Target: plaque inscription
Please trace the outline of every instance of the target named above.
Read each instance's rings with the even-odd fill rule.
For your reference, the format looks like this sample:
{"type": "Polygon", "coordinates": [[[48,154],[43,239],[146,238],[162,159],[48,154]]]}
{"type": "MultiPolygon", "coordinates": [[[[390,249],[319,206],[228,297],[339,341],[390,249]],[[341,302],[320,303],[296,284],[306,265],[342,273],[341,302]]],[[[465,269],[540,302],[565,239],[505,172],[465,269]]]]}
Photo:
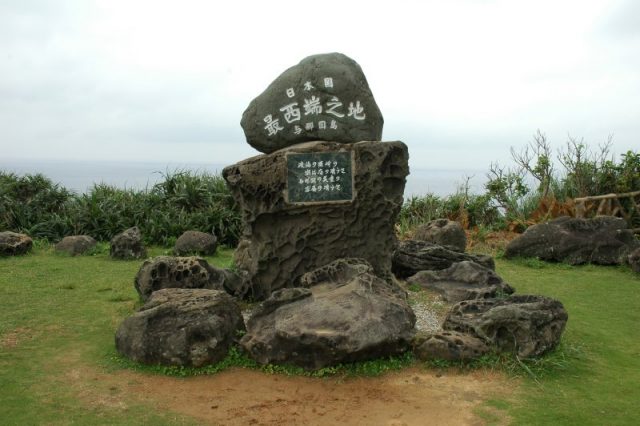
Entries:
{"type": "Polygon", "coordinates": [[[287,203],[316,203],[353,201],[353,184],[352,151],[344,152],[290,153],[286,155],[287,165],[287,203]]]}

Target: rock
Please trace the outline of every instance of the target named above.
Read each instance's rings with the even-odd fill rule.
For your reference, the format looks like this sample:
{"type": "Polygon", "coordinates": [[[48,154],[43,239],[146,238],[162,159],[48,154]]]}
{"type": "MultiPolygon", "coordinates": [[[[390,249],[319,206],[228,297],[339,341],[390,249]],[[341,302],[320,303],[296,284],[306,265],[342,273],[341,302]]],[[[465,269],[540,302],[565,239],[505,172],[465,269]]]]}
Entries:
{"type": "Polygon", "coordinates": [[[568,319],[568,315],[561,302],[547,297],[534,295],[513,295],[503,299],[493,299],[466,301],[460,302],[452,307],[443,324],[443,329],[447,331],[455,331],[473,335],[485,341],[488,345],[493,346],[504,352],[514,352],[521,358],[537,357],[554,348],[558,345],[568,319]]]}
{"type": "Polygon", "coordinates": [[[460,333],[453,331],[440,331],[415,340],[413,352],[417,358],[424,361],[431,360],[437,360],[460,361],[476,359],[490,352],[490,348],[479,338],[466,334],[460,333]]]}
{"type": "Polygon", "coordinates": [[[319,141],[294,146],[274,153],[251,158],[224,169],[223,174],[242,213],[243,231],[234,259],[236,266],[247,273],[247,279],[251,286],[246,297],[264,301],[273,291],[286,287],[299,287],[298,280],[303,274],[340,258],[351,257],[364,258],[373,265],[376,275],[390,280],[392,250],[396,243],[394,228],[397,216],[402,205],[405,180],[408,170],[408,153],[406,145],[400,142],[360,142],[352,144],[319,141]],[[313,155],[336,152],[352,155],[353,197],[341,202],[289,202],[287,190],[287,156],[302,153],[313,155]]]}
{"type": "Polygon", "coordinates": [[[436,219],[420,226],[415,230],[414,235],[415,240],[430,242],[444,247],[451,250],[461,252],[465,252],[467,241],[465,232],[461,225],[457,222],[446,219],[436,219]]]}
{"type": "Polygon", "coordinates": [[[407,283],[419,285],[424,288],[436,291],[441,294],[446,301],[453,302],[459,302],[464,300],[487,299],[512,294],[515,290],[492,270],[471,261],[463,261],[452,264],[448,269],[436,271],[421,271],[407,279],[407,283]]]}
{"type": "Polygon", "coordinates": [[[547,223],[534,225],[530,227],[520,236],[510,242],[506,248],[505,257],[509,258],[518,257],[536,257],[542,260],[564,262],[574,265],[588,263],[592,263],[604,265],[614,265],[623,263],[625,257],[634,249],[640,246],[640,242],[635,239],[632,232],[628,227],[624,219],[608,216],[599,216],[592,219],[561,217],[547,223]]]}
{"type": "Polygon", "coordinates": [[[632,253],[630,253],[627,259],[628,262],[633,271],[640,273],[640,248],[635,249],[632,253]]]}
{"type": "Polygon", "coordinates": [[[145,261],[139,270],[135,278],[134,285],[142,300],[146,301],[153,292],[165,288],[200,288],[218,290],[222,290],[226,287],[233,288],[237,285],[234,280],[240,279],[231,271],[217,268],[209,265],[207,261],[199,257],[182,257],[160,256],[145,261]]]}
{"type": "Polygon", "coordinates": [[[9,231],[0,232],[0,256],[12,256],[25,254],[31,251],[33,242],[31,238],[27,235],[9,231]]]}
{"type": "Polygon", "coordinates": [[[92,249],[97,245],[97,241],[90,236],[86,235],[77,235],[75,236],[69,236],[65,237],[59,242],[55,246],[55,251],[68,253],[72,256],[81,255],[87,252],[92,249]]]}
{"type": "Polygon", "coordinates": [[[353,60],[340,53],[331,53],[311,56],[304,59],[297,65],[288,69],[269,85],[266,90],[251,102],[243,114],[241,122],[248,143],[260,152],[269,153],[302,142],[323,140],[344,143],[381,140],[383,124],[383,118],[360,66],[353,60]]]}
{"type": "Polygon", "coordinates": [[[186,231],[176,241],[174,249],[174,254],[178,256],[183,256],[196,254],[199,255],[212,255],[216,252],[217,246],[217,239],[215,235],[197,231],[186,231]]]}
{"type": "Polygon", "coordinates": [[[116,332],[115,341],[118,352],[139,363],[198,367],[219,362],[227,355],[229,347],[235,340],[237,331],[245,329],[239,307],[232,297],[222,291],[203,289],[185,289],[169,288],[154,292],[146,303],[134,314],[124,320],[116,332]]]}
{"type": "Polygon", "coordinates": [[[272,293],[271,297],[262,303],[248,322],[247,333],[241,340],[241,344],[251,358],[259,363],[292,364],[308,369],[317,369],[346,362],[351,362],[402,353],[412,339],[415,317],[407,302],[392,289],[392,285],[372,274],[373,269],[370,265],[347,261],[330,265],[322,271],[313,271],[304,281],[310,288],[285,288],[272,293]],[[332,275],[331,270],[339,272],[332,275]]]}
{"type": "Polygon", "coordinates": [[[146,257],[147,253],[143,243],[140,231],[137,227],[132,227],[113,237],[110,242],[110,256],[119,259],[138,259],[146,257]]]}
{"type": "Polygon", "coordinates": [[[492,258],[486,255],[475,255],[462,253],[450,250],[442,246],[425,241],[409,240],[400,241],[393,255],[393,272],[397,278],[406,278],[424,270],[439,270],[446,269],[455,263],[465,261],[472,261],[492,270],[495,270],[495,264],[492,258]]]}

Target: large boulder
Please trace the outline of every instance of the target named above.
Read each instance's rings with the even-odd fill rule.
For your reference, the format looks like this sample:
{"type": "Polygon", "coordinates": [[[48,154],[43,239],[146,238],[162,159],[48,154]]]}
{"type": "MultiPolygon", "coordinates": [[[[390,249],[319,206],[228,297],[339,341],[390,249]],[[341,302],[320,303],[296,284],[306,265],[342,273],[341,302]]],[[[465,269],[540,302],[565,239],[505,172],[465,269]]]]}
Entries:
{"type": "Polygon", "coordinates": [[[9,256],[22,255],[28,253],[32,248],[33,242],[31,238],[27,235],[9,231],[0,232],[0,256],[9,256]]]}
{"type": "Polygon", "coordinates": [[[84,254],[95,247],[97,245],[97,241],[93,237],[86,235],[77,235],[73,236],[69,236],[65,237],[59,242],[55,246],[55,251],[70,254],[68,255],[75,256],[84,254]]]}
{"type": "Polygon", "coordinates": [[[466,234],[461,225],[457,222],[446,219],[437,219],[419,226],[415,230],[413,238],[417,240],[430,242],[445,247],[454,251],[465,252],[467,241],[466,234]]]}
{"type": "Polygon", "coordinates": [[[417,358],[424,361],[431,360],[464,361],[478,358],[490,352],[490,348],[483,340],[471,335],[461,333],[454,331],[439,331],[428,335],[416,338],[413,343],[414,346],[413,351],[417,358]]]}
{"type": "Polygon", "coordinates": [[[374,266],[376,275],[390,279],[391,259],[396,240],[394,229],[396,219],[403,202],[404,187],[408,171],[408,153],[406,145],[400,142],[360,142],[352,144],[318,141],[293,146],[271,154],[254,157],[225,168],[223,174],[242,212],[244,228],[234,259],[238,269],[246,271],[251,287],[247,296],[262,301],[277,289],[299,286],[298,280],[305,273],[340,258],[351,257],[364,258],[374,266]],[[314,176],[296,178],[287,161],[297,155],[343,155],[352,160],[339,170],[333,167],[318,168],[322,161],[306,164],[317,166],[312,170],[306,167],[305,172],[313,172],[314,176]],[[303,183],[308,180],[328,177],[329,181],[339,178],[343,180],[318,185],[325,192],[312,193],[317,197],[334,194],[325,188],[332,189],[341,185],[349,189],[346,198],[336,201],[329,198],[312,202],[291,201],[291,187],[312,191],[316,189],[315,185],[303,183]],[[351,175],[342,173],[351,170],[351,175]]]}
{"type": "Polygon", "coordinates": [[[146,257],[147,253],[143,242],[141,233],[138,227],[132,227],[113,237],[110,242],[110,255],[112,258],[128,260],[129,259],[138,259],[146,257]]]}
{"type": "Polygon", "coordinates": [[[530,227],[520,236],[510,242],[506,248],[505,257],[509,258],[518,257],[536,257],[542,260],[564,262],[572,265],[590,263],[605,265],[621,264],[631,251],[640,246],[640,242],[635,239],[631,230],[624,219],[608,216],[600,216],[592,219],[561,217],[547,223],[534,225],[530,227]]]}
{"type": "Polygon", "coordinates": [[[184,289],[170,288],[154,292],[148,301],[134,314],[124,320],[117,330],[115,338],[116,347],[119,353],[139,363],[198,367],[219,362],[227,355],[230,345],[234,342],[238,331],[244,330],[244,323],[239,307],[232,297],[222,291],[203,289],[184,289]]]}
{"type": "Polygon", "coordinates": [[[340,53],[331,53],[311,56],[304,59],[297,65],[288,69],[269,85],[265,91],[252,101],[243,114],[241,122],[248,143],[260,152],[269,153],[302,142],[323,140],[344,143],[381,140],[383,124],[383,118],[360,66],[353,60],[340,53]]]}
{"type": "Polygon", "coordinates": [[[628,262],[633,271],[640,273],[640,248],[635,249],[632,253],[630,253],[627,259],[628,262]]]}
{"type": "Polygon", "coordinates": [[[416,318],[405,299],[392,285],[374,275],[373,267],[362,261],[349,261],[339,260],[306,276],[302,281],[310,288],[289,288],[278,290],[262,303],[247,324],[247,334],[241,339],[241,344],[251,358],[260,363],[292,364],[308,369],[317,369],[345,362],[350,362],[397,354],[404,351],[412,338],[416,318]]]}
{"type": "Polygon", "coordinates": [[[241,279],[231,271],[211,266],[206,260],[199,257],[182,257],[160,256],[145,261],[139,270],[134,281],[135,288],[143,301],[147,300],[153,292],[165,288],[200,288],[218,290],[223,290],[227,287],[232,289],[238,284],[234,281],[241,279]]]}
{"type": "Polygon", "coordinates": [[[487,299],[512,294],[515,290],[499,276],[496,272],[474,262],[468,261],[453,263],[448,269],[436,271],[421,271],[407,279],[407,283],[416,284],[424,288],[436,291],[441,294],[447,302],[459,302],[464,300],[487,299]]]}
{"type": "Polygon", "coordinates": [[[194,255],[192,254],[203,255],[211,255],[215,254],[217,247],[217,239],[215,235],[198,231],[186,231],[177,239],[173,250],[175,255],[179,256],[194,255]]]}
{"type": "Polygon", "coordinates": [[[400,241],[393,255],[393,272],[397,278],[406,278],[424,270],[442,270],[451,267],[453,264],[464,261],[472,261],[492,270],[495,270],[495,262],[490,256],[484,255],[475,255],[458,252],[436,244],[424,241],[412,240],[400,241]]]}
{"type": "Polygon", "coordinates": [[[547,297],[534,295],[513,295],[506,298],[464,301],[453,306],[447,315],[443,324],[443,329],[472,335],[479,338],[500,351],[516,353],[521,358],[537,357],[554,348],[558,345],[568,319],[568,315],[561,302],[547,297]]]}

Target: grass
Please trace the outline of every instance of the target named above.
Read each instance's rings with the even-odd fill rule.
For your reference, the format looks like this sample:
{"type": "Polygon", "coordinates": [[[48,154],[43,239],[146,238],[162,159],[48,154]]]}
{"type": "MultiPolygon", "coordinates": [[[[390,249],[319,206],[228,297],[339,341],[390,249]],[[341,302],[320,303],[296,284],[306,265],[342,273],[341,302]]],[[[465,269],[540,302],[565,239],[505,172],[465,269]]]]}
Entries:
{"type": "MultiPolygon", "coordinates": [[[[338,366],[310,373],[292,367],[258,366],[234,349],[221,364],[197,369],[140,366],[116,355],[113,340],[115,329],[139,304],[132,281],[142,261],[116,261],[109,258],[107,245],[99,245],[90,256],[77,257],[55,254],[49,244],[38,241],[31,255],[0,260],[0,424],[132,424],[190,424],[190,420],[133,401],[125,410],[78,399],[79,389],[74,389],[70,377],[82,365],[92,373],[110,374],[124,369],[177,376],[212,374],[230,366],[258,368],[267,373],[321,377],[333,375],[370,376],[416,364],[411,356],[338,366]]],[[[640,334],[637,327],[640,322],[640,278],[628,269],[620,267],[573,267],[528,260],[497,259],[497,272],[520,293],[542,294],[559,299],[569,311],[569,321],[560,348],[539,360],[521,361],[510,357],[491,355],[468,364],[430,363],[427,368],[496,369],[522,377],[520,390],[507,399],[491,398],[478,412],[488,424],[501,422],[501,413],[507,412],[514,424],[635,424],[640,415],[640,334]]],[[[228,267],[232,264],[232,250],[222,249],[207,261],[217,266],[228,267]]],[[[96,380],[94,393],[108,395],[114,390],[96,380]]],[[[152,246],[150,256],[169,254],[167,249],[152,246]]]]}

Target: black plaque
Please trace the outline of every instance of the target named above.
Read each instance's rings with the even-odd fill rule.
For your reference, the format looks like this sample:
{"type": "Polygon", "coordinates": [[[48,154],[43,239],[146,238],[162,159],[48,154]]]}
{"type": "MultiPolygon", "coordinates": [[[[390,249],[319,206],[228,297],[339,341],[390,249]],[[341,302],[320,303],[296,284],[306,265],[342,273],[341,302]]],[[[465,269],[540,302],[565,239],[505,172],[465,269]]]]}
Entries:
{"type": "Polygon", "coordinates": [[[297,153],[287,154],[287,194],[289,203],[316,203],[353,201],[353,184],[352,151],[345,152],[297,153]]]}

